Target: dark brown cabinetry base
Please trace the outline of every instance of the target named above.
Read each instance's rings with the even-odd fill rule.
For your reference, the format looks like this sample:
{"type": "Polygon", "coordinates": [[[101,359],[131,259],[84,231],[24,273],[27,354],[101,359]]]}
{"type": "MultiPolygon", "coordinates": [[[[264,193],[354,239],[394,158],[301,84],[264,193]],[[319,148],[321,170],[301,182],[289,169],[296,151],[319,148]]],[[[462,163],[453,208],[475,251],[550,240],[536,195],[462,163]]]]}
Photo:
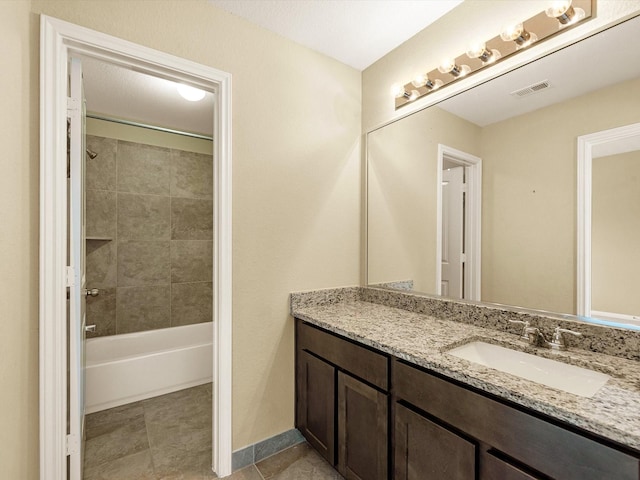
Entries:
{"type": "Polygon", "coordinates": [[[310,443],[325,458],[348,480],[388,480],[388,409],[389,397],[385,390],[388,383],[388,357],[356,344],[297,321],[296,336],[296,426],[310,443]]]}
{"type": "Polygon", "coordinates": [[[514,405],[426,370],[310,325],[296,319],[296,425],[314,447],[347,479],[370,480],[429,480],[433,479],[462,480],[640,480],[640,453],[612,444],[520,406],[514,405]]]}

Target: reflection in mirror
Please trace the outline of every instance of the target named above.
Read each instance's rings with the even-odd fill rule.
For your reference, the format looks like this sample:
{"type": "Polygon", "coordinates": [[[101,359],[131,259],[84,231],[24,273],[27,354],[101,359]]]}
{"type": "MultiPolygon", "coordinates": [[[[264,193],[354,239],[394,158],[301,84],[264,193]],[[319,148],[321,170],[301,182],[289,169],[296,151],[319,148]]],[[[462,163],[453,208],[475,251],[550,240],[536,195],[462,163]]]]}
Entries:
{"type": "Polygon", "coordinates": [[[640,123],[630,125],[582,136],[578,140],[578,258],[578,314],[608,320],[615,323],[640,326],[640,299],[637,294],[637,272],[640,267],[640,251],[637,247],[640,230],[640,190],[638,184],[640,177],[640,123]]]}
{"type": "Polygon", "coordinates": [[[568,314],[577,314],[576,175],[576,140],[580,136],[640,121],[640,45],[629,41],[640,28],[640,17],[636,17],[466,92],[368,133],[367,138],[368,183],[367,188],[367,268],[368,284],[397,284],[424,293],[437,294],[438,242],[437,213],[438,145],[442,144],[482,158],[481,301],[568,314]]]}
{"type": "Polygon", "coordinates": [[[638,268],[640,267],[640,250],[638,246],[640,232],[640,150],[594,159],[592,176],[592,296],[591,315],[602,318],[611,317],[620,321],[636,322],[640,326],[640,297],[637,293],[638,268]]]}

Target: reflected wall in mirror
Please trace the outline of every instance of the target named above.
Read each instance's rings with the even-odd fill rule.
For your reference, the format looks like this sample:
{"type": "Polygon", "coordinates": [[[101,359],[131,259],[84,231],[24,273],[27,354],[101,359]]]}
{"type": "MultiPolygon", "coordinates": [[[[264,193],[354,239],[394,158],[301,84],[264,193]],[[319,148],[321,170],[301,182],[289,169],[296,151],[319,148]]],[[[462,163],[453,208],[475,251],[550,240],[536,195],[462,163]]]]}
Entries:
{"type": "Polygon", "coordinates": [[[640,326],[640,298],[637,294],[637,273],[640,266],[640,250],[637,245],[640,231],[640,123],[637,123],[580,137],[578,143],[578,313],[615,322],[640,326]]]}
{"type": "Polygon", "coordinates": [[[383,284],[400,281],[418,291],[437,295],[437,145],[444,144],[482,158],[482,262],[481,301],[576,315],[577,293],[576,267],[577,263],[576,229],[577,195],[577,137],[640,121],[640,46],[628,41],[640,28],[640,16],[600,33],[452,98],[368,133],[367,138],[368,187],[367,192],[367,270],[368,284],[383,284]]]}

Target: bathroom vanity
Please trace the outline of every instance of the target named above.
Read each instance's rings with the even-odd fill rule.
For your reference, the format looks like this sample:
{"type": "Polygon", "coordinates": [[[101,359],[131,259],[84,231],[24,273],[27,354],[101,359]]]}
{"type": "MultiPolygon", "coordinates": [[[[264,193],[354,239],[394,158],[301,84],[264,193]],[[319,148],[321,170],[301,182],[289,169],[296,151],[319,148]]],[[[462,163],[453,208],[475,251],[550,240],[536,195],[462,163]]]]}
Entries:
{"type": "Polygon", "coordinates": [[[613,336],[626,336],[622,351],[636,343],[638,334],[532,314],[379,289],[355,288],[292,295],[292,314],[296,320],[296,425],[312,446],[345,477],[366,480],[391,479],[640,479],[640,372],[631,352],[617,356],[577,348],[572,337],[567,339],[568,349],[560,352],[533,347],[517,340],[521,329],[508,320],[528,321],[546,332],[555,321],[583,332],[582,342],[590,342],[594,350],[610,348],[613,336]],[[491,344],[603,373],[610,378],[590,396],[573,394],[475,363],[447,353],[457,347],[479,340],[491,344]]]}

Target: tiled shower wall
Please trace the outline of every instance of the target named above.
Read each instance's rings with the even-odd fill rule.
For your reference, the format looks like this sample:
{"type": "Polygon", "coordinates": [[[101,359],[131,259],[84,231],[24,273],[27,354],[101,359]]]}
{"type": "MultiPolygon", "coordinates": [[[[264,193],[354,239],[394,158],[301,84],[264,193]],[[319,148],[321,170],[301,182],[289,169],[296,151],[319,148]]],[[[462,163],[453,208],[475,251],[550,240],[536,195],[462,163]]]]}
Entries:
{"type": "Polygon", "coordinates": [[[88,135],[86,147],[99,154],[95,159],[86,158],[86,256],[87,288],[100,288],[100,295],[87,299],[87,325],[96,324],[96,332],[88,336],[111,335],[212,321],[212,244],[213,236],[212,205],[212,156],[88,135]]]}

